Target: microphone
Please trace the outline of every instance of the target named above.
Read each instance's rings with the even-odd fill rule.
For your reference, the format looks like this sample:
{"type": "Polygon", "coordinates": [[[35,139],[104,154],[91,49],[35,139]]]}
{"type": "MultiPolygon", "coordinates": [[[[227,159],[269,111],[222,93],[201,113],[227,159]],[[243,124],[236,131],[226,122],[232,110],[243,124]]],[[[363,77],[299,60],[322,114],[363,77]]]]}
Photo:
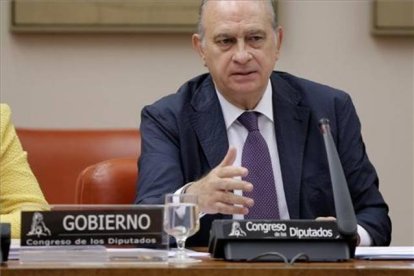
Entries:
{"type": "Polygon", "coordinates": [[[10,223],[0,223],[0,263],[7,262],[10,248],[11,240],[11,227],[10,223]]]}
{"type": "Polygon", "coordinates": [[[336,214],[338,229],[343,236],[355,236],[357,233],[357,222],[351,198],[346,180],[340,160],[332,136],[328,119],[324,118],[320,120],[320,128],[323,135],[327,156],[333,192],[334,202],[336,214]]]}
{"type": "Polygon", "coordinates": [[[232,261],[282,261],[286,263],[293,263],[298,260],[315,261],[343,261],[354,257],[357,238],[357,222],[343,169],[332,136],[328,119],[322,118],[319,123],[324,141],[332,186],[336,216],[336,221],[296,220],[217,220],[213,221],[210,231],[209,251],[214,258],[221,258],[232,261]]]}

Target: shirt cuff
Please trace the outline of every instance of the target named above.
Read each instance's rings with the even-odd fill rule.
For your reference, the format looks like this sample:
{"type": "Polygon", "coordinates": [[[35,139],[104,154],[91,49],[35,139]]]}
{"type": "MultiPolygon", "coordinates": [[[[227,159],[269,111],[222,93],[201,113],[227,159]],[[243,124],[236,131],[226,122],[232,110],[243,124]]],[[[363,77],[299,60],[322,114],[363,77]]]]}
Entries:
{"type": "MultiPolygon", "coordinates": [[[[188,183],[176,191],[174,194],[180,194],[185,192],[186,190],[193,182],[189,182],[191,183],[188,183]]],[[[205,214],[204,212],[200,212],[199,215],[200,220],[205,214]]]]}
{"type": "Polygon", "coordinates": [[[357,232],[359,236],[360,240],[358,246],[371,246],[372,244],[372,239],[369,234],[362,226],[358,225],[357,226],[357,232]]]}
{"type": "Polygon", "coordinates": [[[180,194],[185,193],[186,189],[194,182],[190,182],[183,186],[174,193],[175,194],[180,194]]]}

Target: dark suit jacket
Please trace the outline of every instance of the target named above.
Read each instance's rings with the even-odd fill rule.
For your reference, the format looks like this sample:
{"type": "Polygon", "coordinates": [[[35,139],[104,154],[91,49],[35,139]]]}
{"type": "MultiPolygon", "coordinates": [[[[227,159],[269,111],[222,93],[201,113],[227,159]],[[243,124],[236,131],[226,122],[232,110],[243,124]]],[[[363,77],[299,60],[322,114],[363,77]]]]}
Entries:
{"type": "MultiPolygon", "coordinates": [[[[365,228],[373,239],[374,245],[386,245],[390,244],[391,222],[388,216],[388,208],[379,191],[376,171],[368,159],[361,135],[360,123],[350,97],[344,92],[281,72],[273,72],[271,76],[275,127],[284,188],[289,212],[291,219],[313,219],[320,216],[335,216],[335,211],[329,172],[323,138],[317,125],[320,118],[329,118],[332,132],[348,183],[359,225],[365,228]]],[[[142,151],[139,163],[140,173],[136,203],[141,204],[162,204],[164,194],[174,192],[187,183],[201,178],[221,162],[229,146],[222,110],[210,74],[204,74],[193,79],[183,85],[176,94],[170,95],[143,109],[141,119],[142,151]]],[[[189,240],[190,245],[207,245],[211,220],[225,216],[219,215],[205,215],[201,220],[200,232],[189,240]]]]}

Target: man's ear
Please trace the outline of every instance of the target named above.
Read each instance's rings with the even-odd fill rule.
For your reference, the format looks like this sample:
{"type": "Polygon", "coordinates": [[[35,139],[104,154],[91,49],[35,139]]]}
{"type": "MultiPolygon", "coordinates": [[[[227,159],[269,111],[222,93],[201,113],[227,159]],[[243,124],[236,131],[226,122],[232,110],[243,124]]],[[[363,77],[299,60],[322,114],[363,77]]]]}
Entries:
{"type": "Polygon", "coordinates": [[[199,54],[203,61],[204,66],[206,66],[205,57],[205,55],[203,47],[201,38],[199,34],[193,34],[192,39],[192,45],[194,50],[199,54]]]}
{"type": "Polygon", "coordinates": [[[277,46],[277,50],[280,51],[281,46],[283,39],[283,30],[281,26],[279,26],[276,31],[277,46]]]}
{"type": "Polygon", "coordinates": [[[280,59],[279,58],[281,46],[283,38],[283,31],[282,27],[279,26],[276,31],[276,60],[280,59]]]}

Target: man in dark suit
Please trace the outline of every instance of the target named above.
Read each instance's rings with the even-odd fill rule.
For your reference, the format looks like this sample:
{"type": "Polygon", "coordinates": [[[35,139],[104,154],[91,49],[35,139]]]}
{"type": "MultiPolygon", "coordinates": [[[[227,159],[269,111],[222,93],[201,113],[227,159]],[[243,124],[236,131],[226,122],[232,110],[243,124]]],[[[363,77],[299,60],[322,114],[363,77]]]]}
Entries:
{"type": "Polygon", "coordinates": [[[282,29],[277,26],[271,1],[201,1],[199,31],[193,35],[193,45],[200,55],[209,72],[185,83],[176,94],[170,95],[143,109],[141,126],[142,152],[139,163],[140,172],[136,204],[162,204],[165,193],[190,193],[199,195],[199,204],[203,213],[200,231],[188,241],[193,245],[206,245],[211,221],[218,218],[242,218],[257,206],[260,199],[247,196],[262,183],[254,183],[247,177],[253,172],[244,165],[241,155],[248,131],[237,119],[246,111],[255,113],[258,121],[258,128],[267,145],[270,157],[275,204],[278,219],[302,219],[335,218],[335,211],[329,173],[323,139],[318,126],[319,118],[329,118],[333,135],[348,183],[358,222],[358,232],[361,245],[386,245],[390,244],[391,226],[387,206],[379,192],[377,175],[366,154],[360,131],[360,123],[350,97],[344,92],[281,72],[272,71],[278,58],[283,35],[282,29]]]}

